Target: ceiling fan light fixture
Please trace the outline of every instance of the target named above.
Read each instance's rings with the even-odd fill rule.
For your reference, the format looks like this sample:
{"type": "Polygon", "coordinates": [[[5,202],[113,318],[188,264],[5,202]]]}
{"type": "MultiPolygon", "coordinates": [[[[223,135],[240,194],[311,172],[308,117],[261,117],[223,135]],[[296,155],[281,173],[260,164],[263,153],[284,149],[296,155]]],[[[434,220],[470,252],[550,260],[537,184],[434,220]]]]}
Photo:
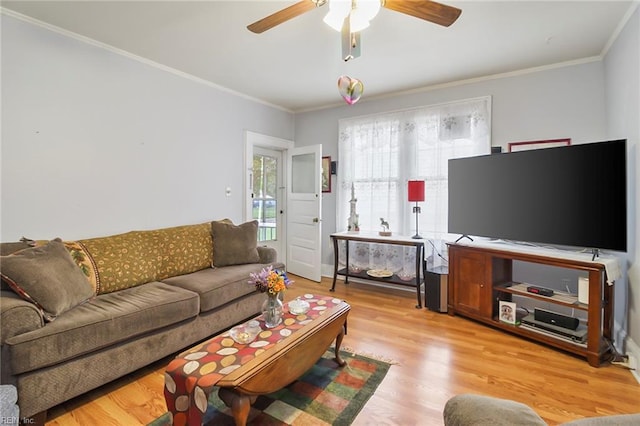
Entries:
{"type": "MultiPolygon", "coordinates": [[[[329,12],[325,17],[324,21],[337,31],[342,32],[343,27],[350,31],[351,15],[354,15],[353,22],[372,21],[382,7],[387,9],[408,15],[446,27],[450,26],[457,20],[461,13],[461,9],[428,0],[300,0],[295,3],[247,26],[248,31],[259,34],[298,16],[329,3],[329,12]],[[357,15],[362,13],[362,17],[357,15]],[[350,20],[346,21],[347,16],[350,20]]],[[[359,24],[360,27],[366,27],[366,24],[359,24]]]]}
{"type": "Polygon", "coordinates": [[[364,19],[356,14],[352,13],[349,18],[350,20],[350,31],[353,33],[359,32],[368,27],[369,27],[370,23],[368,20],[364,19]]]}
{"type": "Polygon", "coordinates": [[[381,7],[381,0],[329,0],[329,11],[323,20],[329,26],[339,32],[341,31],[346,18],[349,17],[350,21],[350,26],[351,32],[358,32],[368,27],[371,21],[377,14],[381,7]]]}
{"type": "Polygon", "coordinates": [[[345,17],[338,14],[331,11],[329,11],[325,16],[323,19],[324,22],[333,29],[340,32],[343,25],[345,17]]]}
{"type": "Polygon", "coordinates": [[[329,12],[325,16],[323,20],[325,23],[335,30],[339,32],[341,31],[345,18],[350,14],[352,6],[351,0],[331,0],[329,3],[329,12]]]}
{"type": "Polygon", "coordinates": [[[370,26],[370,21],[367,17],[366,13],[360,12],[360,9],[354,9],[349,16],[350,22],[350,28],[351,32],[359,32],[366,28],[370,26]]]}
{"type": "Polygon", "coordinates": [[[362,17],[360,19],[371,21],[377,15],[380,10],[381,6],[381,0],[359,0],[353,2],[355,6],[352,11],[352,15],[355,14],[362,17]]]}

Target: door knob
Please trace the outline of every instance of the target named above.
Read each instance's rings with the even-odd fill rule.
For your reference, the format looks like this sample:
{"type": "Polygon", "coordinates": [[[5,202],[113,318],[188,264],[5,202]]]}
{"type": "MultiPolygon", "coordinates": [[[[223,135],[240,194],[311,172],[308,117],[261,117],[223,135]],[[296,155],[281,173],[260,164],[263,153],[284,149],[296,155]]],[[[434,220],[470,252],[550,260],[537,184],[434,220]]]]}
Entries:
{"type": "Polygon", "coordinates": [[[313,223],[317,223],[319,222],[319,218],[315,217],[314,219],[313,217],[313,223]]]}

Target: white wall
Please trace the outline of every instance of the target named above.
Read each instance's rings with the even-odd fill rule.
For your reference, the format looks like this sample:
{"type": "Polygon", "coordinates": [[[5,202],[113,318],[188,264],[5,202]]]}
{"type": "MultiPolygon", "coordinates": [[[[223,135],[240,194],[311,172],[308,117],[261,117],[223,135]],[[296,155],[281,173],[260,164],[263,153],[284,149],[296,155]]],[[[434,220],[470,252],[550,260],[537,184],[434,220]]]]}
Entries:
{"type": "MultiPolygon", "coordinates": [[[[603,82],[603,63],[598,61],[571,66],[496,78],[384,99],[366,101],[366,80],[364,98],[355,105],[296,114],[295,121],[295,135],[296,145],[323,144],[323,155],[329,155],[337,161],[338,120],[345,118],[439,103],[488,95],[492,95],[492,146],[502,146],[506,152],[507,142],[571,137],[573,144],[603,140],[606,136],[605,100],[603,82]]],[[[323,261],[325,273],[332,271],[333,255],[328,235],[336,230],[336,184],[332,182],[333,192],[323,194],[323,261]]]]}
{"type": "Polygon", "coordinates": [[[289,113],[171,73],[52,31],[2,15],[2,62],[1,241],[12,241],[24,236],[38,239],[61,238],[72,239],[108,235],[114,233],[201,222],[226,217],[239,221],[243,218],[243,171],[244,131],[249,130],[285,139],[293,139],[293,115],[289,113]],[[233,190],[230,197],[224,196],[227,185],[233,190]]]}
{"type": "MultiPolygon", "coordinates": [[[[638,203],[640,196],[639,174],[640,170],[640,8],[636,8],[635,12],[626,25],[605,57],[605,87],[607,103],[607,127],[609,138],[626,138],[628,142],[627,162],[628,166],[628,245],[628,271],[627,284],[616,286],[616,304],[620,301],[629,301],[617,310],[616,321],[624,324],[628,333],[625,350],[634,353],[636,360],[640,361],[640,248],[637,244],[640,240],[640,227],[638,223],[638,203]]],[[[622,340],[626,336],[620,335],[618,339],[622,340]]]]}

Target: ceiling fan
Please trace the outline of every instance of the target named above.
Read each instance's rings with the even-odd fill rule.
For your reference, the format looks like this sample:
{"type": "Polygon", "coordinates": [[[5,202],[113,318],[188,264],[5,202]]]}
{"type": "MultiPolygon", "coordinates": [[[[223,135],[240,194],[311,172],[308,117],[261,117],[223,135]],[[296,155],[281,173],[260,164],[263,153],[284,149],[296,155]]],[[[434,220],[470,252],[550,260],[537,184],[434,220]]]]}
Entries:
{"type": "Polygon", "coordinates": [[[347,61],[360,55],[359,35],[360,31],[369,26],[369,22],[375,17],[381,7],[392,10],[447,27],[454,23],[461,14],[460,9],[433,1],[425,0],[302,0],[292,5],[255,22],[246,27],[254,33],[261,33],[298,16],[329,3],[329,11],[323,21],[342,33],[343,60],[347,61]]]}

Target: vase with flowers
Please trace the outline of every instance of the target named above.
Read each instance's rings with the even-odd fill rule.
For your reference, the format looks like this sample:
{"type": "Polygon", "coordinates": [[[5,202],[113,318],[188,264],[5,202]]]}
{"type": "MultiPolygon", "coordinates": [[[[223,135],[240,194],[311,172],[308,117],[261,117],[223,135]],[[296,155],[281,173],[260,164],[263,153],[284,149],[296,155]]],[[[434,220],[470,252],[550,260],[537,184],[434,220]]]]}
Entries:
{"type": "Polygon", "coordinates": [[[292,282],[287,276],[286,272],[275,269],[271,266],[262,269],[259,273],[251,273],[248,283],[255,286],[256,290],[266,294],[267,298],[262,306],[263,319],[267,328],[273,328],[279,325],[282,320],[283,309],[282,294],[292,282]]]}

